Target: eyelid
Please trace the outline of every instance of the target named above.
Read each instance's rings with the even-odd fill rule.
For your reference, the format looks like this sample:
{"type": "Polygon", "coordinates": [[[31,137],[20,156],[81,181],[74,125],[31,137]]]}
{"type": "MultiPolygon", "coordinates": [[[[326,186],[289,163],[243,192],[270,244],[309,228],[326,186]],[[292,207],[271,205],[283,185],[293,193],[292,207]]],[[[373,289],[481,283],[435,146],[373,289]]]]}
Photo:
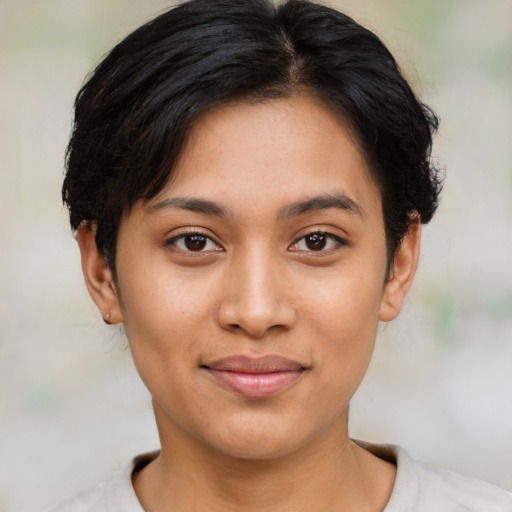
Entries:
{"type": "Polygon", "coordinates": [[[200,229],[189,227],[184,228],[179,232],[165,239],[164,244],[166,246],[173,246],[179,252],[188,254],[193,255],[199,255],[210,254],[213,252],[218,252],[225,251],[221,244],[216,241],[214,237],[200,229]],[[193,236],[195,235],[202,236],[206,238],[217,246],[214,251],[211,250],[193,251],[186,250],[176,247],[175,243],[179,240],[184,238],[187,236],[193,236]]]}
{"type": "Polygon", "coordinates": [[[309,231],[296,238],[294,242],[290,246],[288,250],[292,252],[306,252],[311,253],[316,255],[327,254],[331,253],[337,249],[324,249],[316,251],[310,249],[302,250],[292,249],[292,247],[298,244],[302,240],[309,236],[317,234],[326,236],[337,243],[339,247],[341,247],[349,245],[347,240],[343,237],[339,235],[333,233],[324,229],[313,229],[309,231]]]}

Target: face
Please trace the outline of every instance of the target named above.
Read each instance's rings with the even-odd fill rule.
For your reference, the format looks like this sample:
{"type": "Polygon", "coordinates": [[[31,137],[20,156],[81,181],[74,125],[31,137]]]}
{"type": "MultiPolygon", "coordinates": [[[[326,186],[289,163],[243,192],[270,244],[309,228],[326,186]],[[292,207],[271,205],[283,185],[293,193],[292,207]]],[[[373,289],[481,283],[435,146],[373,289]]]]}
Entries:
{"type": "Polygon", "coordinates": [[[121,222],[117,248],[117,295],[100,298],[91,291],[101,310],[107,307],[114,321],[123,321],[137,368],[152,397],[164,448],[167,437],[177,437],[234,457],[267,458],[288,454],[329,437],[333,432],[346,433],[348,404],[364,374],[372,352],[379,318],[387,321],[397,313],[406,289],[393,298],[395,277],[386,281],[386,247],[380,193],[353,138],[340,119],[312,99],[300,97],[253,104],[240,103],[223,106],[201,118],[193,129],[178,162],[172,180],[153,201],[138,203],[121,222]]]}

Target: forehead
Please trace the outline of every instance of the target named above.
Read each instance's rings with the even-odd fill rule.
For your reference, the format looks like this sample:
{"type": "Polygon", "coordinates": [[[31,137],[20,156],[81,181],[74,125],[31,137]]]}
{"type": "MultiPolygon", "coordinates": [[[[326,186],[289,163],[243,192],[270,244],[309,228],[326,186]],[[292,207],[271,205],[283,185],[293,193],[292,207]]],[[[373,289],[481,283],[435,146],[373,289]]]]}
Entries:
{"type": "Polygon", "coordinates": [[[345,195],[364,208],[375,202],[380,203],[380,195],[363,154],[357,143],[356,138],[340,117],[328,109],[320,102],[308,97],[301,96],[261,102],[241,102],[225,104],[201,116],[192,128],[173,170],[170,182],[155,199],[149,202],[149,207],[170,196],[185,197],[212,197],[223,203],[250,205],[258,211],[263,205],[282,210],[283,204],[314,195],[345,195]]]}

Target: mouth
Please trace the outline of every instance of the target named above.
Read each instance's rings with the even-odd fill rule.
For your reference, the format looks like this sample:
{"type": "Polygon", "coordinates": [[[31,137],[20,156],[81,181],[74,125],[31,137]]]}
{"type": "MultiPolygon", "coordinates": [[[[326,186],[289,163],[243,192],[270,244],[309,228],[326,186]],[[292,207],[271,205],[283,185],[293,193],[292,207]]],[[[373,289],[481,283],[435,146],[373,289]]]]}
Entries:
{"type": "Polygon", "coordinates": [[[306,368],[297,362],[280,356],[271,355],[255,358],[240,355],[225,358],[210,362],[201,366],[219,385],[246,398],[264,398],[272,396],[288,388],[297,382],[302,376],[306,368]]]}

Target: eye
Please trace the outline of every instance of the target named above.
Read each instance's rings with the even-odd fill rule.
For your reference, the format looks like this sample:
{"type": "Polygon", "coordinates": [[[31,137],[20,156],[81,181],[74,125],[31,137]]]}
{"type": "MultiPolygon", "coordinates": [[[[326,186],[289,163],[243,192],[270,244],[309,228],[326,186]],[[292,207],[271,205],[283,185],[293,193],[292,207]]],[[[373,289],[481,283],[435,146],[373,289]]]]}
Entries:
{"type": "Polygon", "coordinates": [[[188,252],[203,252],[220,251],[223,249],[208,236],[201,233],[191,232],[193,233],[185,233],[174,237],[166,244],[173,246],[181,251],[188,252]]]}
{"type": "Polygon", "coordinates": [[[346,245],[345,241],[339,237],[325,232],[312,232],[302,237],[293,244],[290,248],[291,251],[325,252],[335,249],[343,245],[346,245]]]}

